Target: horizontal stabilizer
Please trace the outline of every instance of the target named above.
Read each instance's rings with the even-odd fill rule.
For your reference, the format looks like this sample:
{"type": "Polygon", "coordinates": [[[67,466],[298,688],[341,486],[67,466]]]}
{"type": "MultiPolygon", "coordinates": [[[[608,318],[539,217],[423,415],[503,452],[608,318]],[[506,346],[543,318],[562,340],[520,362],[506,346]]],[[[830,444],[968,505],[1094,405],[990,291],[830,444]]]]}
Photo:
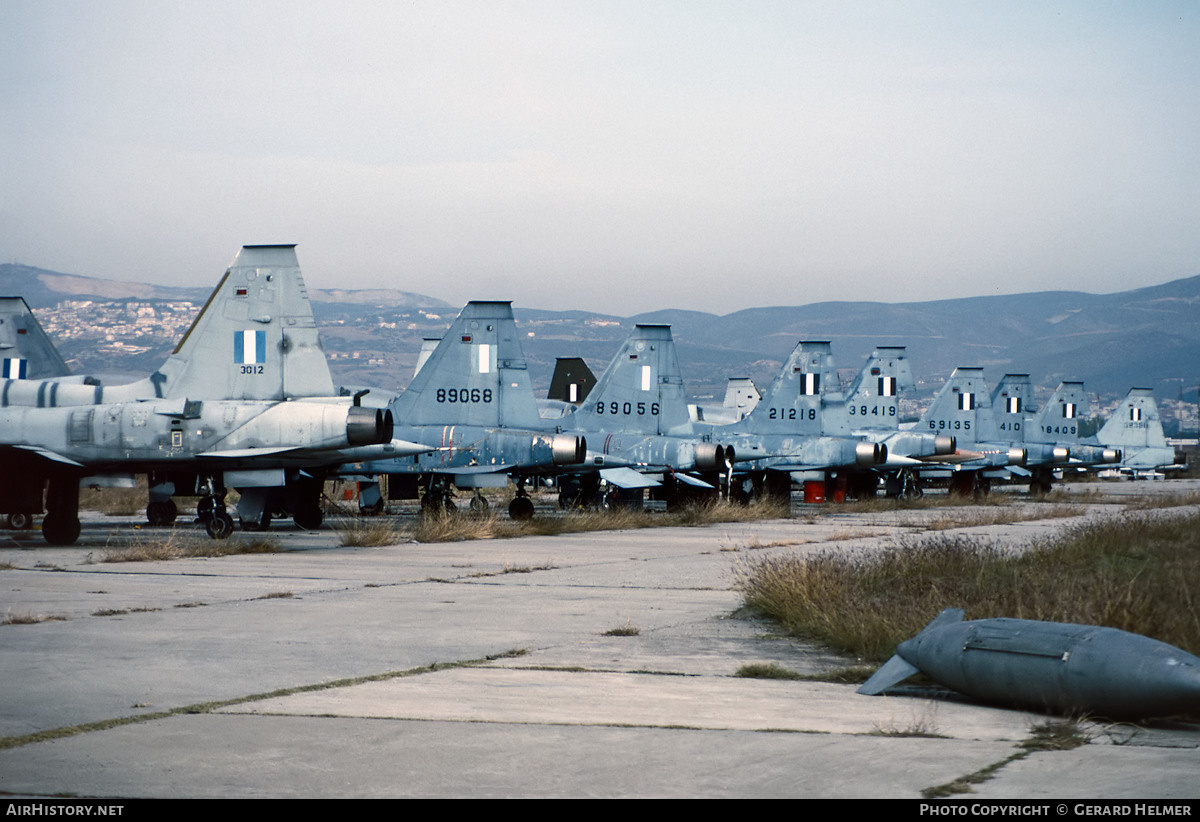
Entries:
{"type": "Polygon", "coordinates": [[[680,473],[675,473],[674,476],[676,480],[697,488],[712,489],[712,485],[704,481],[686,474],[680,473]]]}
{"type": "Polygon", "coordinates": [[[71,466],[82,467],[82,464],[65,456],[41,447],[26,445],[15,445],[14,447],[37,454],[39,456],[52,461],[71,466]]]}
{"type": "Polygon", "coordinates": [[[662,484],[630,468],[618,467],[599,471],[600,477],[611,484],[623,489],[632,489],[657,487],[662,484]]]}

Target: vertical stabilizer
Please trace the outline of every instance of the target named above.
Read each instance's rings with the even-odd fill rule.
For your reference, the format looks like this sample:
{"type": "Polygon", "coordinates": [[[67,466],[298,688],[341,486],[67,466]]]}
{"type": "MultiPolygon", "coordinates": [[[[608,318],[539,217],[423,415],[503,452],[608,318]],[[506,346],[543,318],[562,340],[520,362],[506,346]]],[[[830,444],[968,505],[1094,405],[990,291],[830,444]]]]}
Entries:
{"type": "Polygon", "coordinates": [[[22,297],[0,297],[0,379],[44,380],[69,376],[70,371],[22,297]]]}
{"type": "Polygon", "coordinates": [[[1032,410],[1033,389],[1030,375],[1010,373],[1004,376],[993,391],[991,398],[992,410],[1002,439],[1012,442],[1020,442],[1027,439],[1036,440],[1033,432],[1029,430],[1027,415],[1032,410]]]}
{"type": "Polygon", "coordinates": [[[683,388],[683,382],[670,327],[666,325],[638,324],[589,394],[588,399],[574,415],[580,430],[666,435],[688,433],[690,429],[690,414],[683,388]]]}
{"type": "Polygon", "coordinates": [[[752,379],[748,377],[730,377],[727,381],[726,393],[723,402],[723,407],[732,410],[738,420],[742,419],[752,412],[762,398],[762,394],[757,388],[752,379]]]}
{"type": "Polygon", "coordinates": [[[1080,434],[1080,423],[1090,417],[1091,413],[1090,403],[1082,382],[1064,381],[1059,386],[1039,414],[1025,437],[1030,441],[1066,443],[1070,445],[1077,444],[1083,439],[1080,434]]]}
{"type": "Polygon", "coordinates": [[[1165,448],[1167,445],[1158,409],[1151,390],[1147,388],[1133,388],[1098,433],[1097,438],[1103,444],[1131,448],[1165,448]]]}
{"type": "Polygon", "coordinates": [[[170,398],[245,400],[280,400],[299,397],[332,396],[335,391],[293,245],[249,245],[242,248],[186,334],[151,382],[161,386],[155,394],[170,398]]]}
{"type": "Polygon", "coordinates": [[[540,428],[538,411],[510,302],[474,301],[465,306],[404,392],[392,404],[393,413],[401,425],[471,425],[485,427],[540,428]]]}
{"type": "Polygon", "coordinates": [[[1096,437],[1100,444],[1108,448],[1119,449],[1123,454],[1119,467],[1133,470],[1134,472],[1172,466],[1175,460],[1174,448],[1167,444],[1160,416],[1151,389],[1145,388],[1133,388],[1098,433],[1096,437]]]}
{"type": "Polygon", "coordinates": [[[753,411],[744,421],[744,430],[758,434],[817,436],[822,434],[841,435],[849,431],[830,343],[826,341],[800,341],[753,411]]]}
{"type": "Polygon", "coordinates": [[[558,357],[555,364],[547,399],[569,403],[576,406],[582,404],[596,384],[597,379],[584,360],[578,357],[558,357]]]}
{"type": "Polygon", "coordinates": [[[906,356],[906,346],[878,346],[873,351],[847,391],[847,409],[852,426],[868,429],[897,430],[899,425],[899,399],[901,392],[911,390],[914,386],[910,363],[906,356]]]}
{"type": "Polygon", "coordinates": [[[954,436],[960,445],[978,442],[995,442],[1000,439],[982,369],[962,367],[956,369],[921,418],[916,428],[920,432],[954,436]]]}

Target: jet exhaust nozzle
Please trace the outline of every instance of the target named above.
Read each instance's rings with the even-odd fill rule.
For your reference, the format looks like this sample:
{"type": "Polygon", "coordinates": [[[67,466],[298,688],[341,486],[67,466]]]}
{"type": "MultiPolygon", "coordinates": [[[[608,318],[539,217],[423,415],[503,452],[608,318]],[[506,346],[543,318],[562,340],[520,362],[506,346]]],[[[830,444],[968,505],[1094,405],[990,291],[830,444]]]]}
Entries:
{"type": "Polygon", "coordinates": [[[942,456],[954,454],[957,449],[956,436],[939,435],[935,437],[934,450],[934,455],[938,456],[942,456]]]}
{"type": "Polygon", "coordinates": [[[359,405],[349,407],[346,426],[348,443],[352,446],[383,444],[389,443],[392,439],[394,431],[394,420],[390,410],[365,408],[359,405]]]}
{"type": "Polygon", "coordinates": [[[1122,460],[1123,452],[1119,449],[1104,449],[1102,453],[1101,460],[1104,463],[1118,463],[1122,460]]]}
{"type": "Polygon", "coordinates": [[[1070,459],[1070,449],[1062,446],[1055,446],[1052,451],[1052,460],[1055,462],[1068,462],[1070,459]]]}
{"type": "Polygon", "coordinates": [[[1014,447],[1007,450],[1007,464],[1012,465],[1025,465],[1028,457],[1027,450],[1023,448],[1018,448],[1014,447]]]}
{"type": "Polygon", "coordinates": [[[694,466],[696,470],[707,471],[715,470],[726,471],[732,464],[733,449],[716,444],[706,443],[697,443],[695,447],[694,466]]]}
{"type": "Polygon", "coordinates": [[[887,448],[885,444],[868,442],[860,442],[855,445],[855,464],[859,466],[872,466],[884,463],[887,459],[887,448]]]}
{"type": "Polygon", "coordinates": [[[586,458],[586,438],[582,436],[556,434],[551,439],[550,443],[553,465],[570,465],[582,463],[586,458]]]}

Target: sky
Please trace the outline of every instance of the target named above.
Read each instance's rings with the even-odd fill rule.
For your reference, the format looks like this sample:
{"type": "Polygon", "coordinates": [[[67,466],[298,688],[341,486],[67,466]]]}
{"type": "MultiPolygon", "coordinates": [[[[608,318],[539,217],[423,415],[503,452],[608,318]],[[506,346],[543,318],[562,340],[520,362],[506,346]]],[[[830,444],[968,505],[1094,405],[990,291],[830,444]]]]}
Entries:
{"type": "Polygon", "coordinates": [[[506,299],[531,308],[595,310],[624,315],[670,307],[724,313],[750,307],[844,300],[899,302],[1045,290],[1119,291],[1200,274],[1200,4],[1193,2],[1053,2],[727,0],[416,0],[412,2],[208,0],[2,0],[0,12],[0,260],[77,274],[160,284],[214,285],[242,243],[295,243],[305,278],[315,288],[398,288],[449,300],[506,299]]]}

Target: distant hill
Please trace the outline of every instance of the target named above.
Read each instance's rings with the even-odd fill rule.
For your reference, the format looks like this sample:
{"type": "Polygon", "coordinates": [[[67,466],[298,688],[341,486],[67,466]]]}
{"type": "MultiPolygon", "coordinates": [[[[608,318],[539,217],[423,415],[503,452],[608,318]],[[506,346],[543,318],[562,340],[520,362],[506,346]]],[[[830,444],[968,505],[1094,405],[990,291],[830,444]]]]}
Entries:
{"type": "MultiPolygon", "coordinates": [[[[583,356],[598,374],[637,322],[671,324],[690,393],[696,396],[722,398],[728,376],[749,376],[765,388],[799,339],[831,339],[843,378],[848,380],[876,344],[907,345],[917,383],[932,393],[956,366],[982,366],[993,383],[1008,371],[1029,373],[1044,393],[1064,379],[1084,379],[1090,392],[1113,398],[1135,385],[1153,388],[1161,398],[1194,397],[1200,377],[1200,275],[1160,285],[1107,295],[1057,291],[912,303],[828,302],[799,306],[753,308],[721,316],[696,311],[664,310],[626,318],[583,311],[554,312],[515,306],[533,381],[542,390],[547,389],[556,356],[583,356]]],[[[458,309],[432,297],[392,289],[310,290],[335,377],[342,382],[397,390],[409,382],[422,338],[440,336],[458,309]]],[[[8,264],[0,266],[0,295],[20,295],[46,318],[65,300],[92,300],[101,303],[188,301],[196,311],[212,290],[117,282],[8,264]]],[[[136,357],[95,345],[97,335],[112,342],[113,331],[103,332],[100,310],[94,315],[60,317],[55,320],[73,331],[59,346],[79,371],[143,373],[164,357],[178,335],[167,330],[157,339],[138,341],[139,330],[116,332],[123,342],[143,346],[136,357]],[[76,333],[91,322],[97,334],[76,333]]]]}

